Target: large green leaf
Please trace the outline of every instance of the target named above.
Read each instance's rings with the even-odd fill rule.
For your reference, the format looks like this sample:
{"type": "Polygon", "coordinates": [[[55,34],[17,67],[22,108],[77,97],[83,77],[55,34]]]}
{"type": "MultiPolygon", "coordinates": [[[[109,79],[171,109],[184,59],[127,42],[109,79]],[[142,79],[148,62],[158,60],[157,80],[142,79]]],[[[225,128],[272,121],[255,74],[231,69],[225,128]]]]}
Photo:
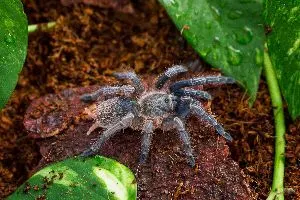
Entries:
{"type": "Polygon", "coordinates": [[[18,79],[18,75],[21,70],[25,60],[27,48],[28,33],[27,32],[27,20],[26,16],[23,11],[23,6],[20,0],[1,0],[0,3],[0,108],[2,108],[6,103],[11,94],[15,87],[18,79]]]}
{"type": "Polygon", "coordinates": [[[267,0],[266,2],[265,15],[266,25],[267,23],[271,32],[267,36],[267,40],[270,57],[275,68],[276,74],[283,94],[287,102],[289,111],[293,119],[300,115],[300,0],[291,0],[287,1],[273,0],[267,0]]]}
{"type": "Polygon", "coordinates": [[[215,67],[221,68],[226,75],[234,77],[237,80],[244,86],[250,95],[252,103],[255,98],[263,62],[263,46],[265,38],[264,36],[262,10],[262,0],[159,0],[162,4],[179,29],[188,41],[201,56],[210,64],[215,67]]]}
{"type": "Polygon", "coordinates": [[[94,156],[96,157],[84,160],[73,158],[56,163],[46,167],[35,174],[26,182],[17,189],[12,195],[8,197],[8,200],[20,200],[39,199],[56,200],[60,199],[77,200],[87,199],[92,200],[135,200],[137,193],[137,185],[133,173],[127,168],[114,160],[99,156],[94,156]]]}

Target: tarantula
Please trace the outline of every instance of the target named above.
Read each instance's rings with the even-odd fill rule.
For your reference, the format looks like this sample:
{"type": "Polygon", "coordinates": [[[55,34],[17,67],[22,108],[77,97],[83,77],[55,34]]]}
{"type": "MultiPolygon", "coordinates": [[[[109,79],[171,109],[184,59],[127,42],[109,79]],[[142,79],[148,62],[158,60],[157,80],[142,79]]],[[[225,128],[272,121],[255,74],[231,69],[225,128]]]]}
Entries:
{"type": "Polygon", "coordinates": [[[142,141],[141,148],[140,163],[144,163],[147,159],[154,130],[158,128],[165,130],[176,129],[183,144],[184,151],[187,157],[188,163],[192,168],[195,164],[189,134],[185,128],[185,120],[189,114],[193,114],[202,119],[206,120],[216,129],[217,133],[230,141],[232,140],[231,134],[226,133],[223,128],[211,115],[206,112],[201,104],[197,99],[200,98],[207,100],[211,98],[210,94],[204,91],[191,89],[185,89],[186,87],[209,84],[218,83],[226,84],[235,82],[232,78],[220,76],[216,76],[198,77],[186,80],[183,80],[170,84],[168,92],[160,90],[170,78],[188,71],[183,65],[176,65],[167,69],[163,74],[158,77],[154,88],[149,91],[145,91],[144,87],[141,81],[134,72],[114,73],[115,77],[120,80],[127,79],[131,81],[132,85],[112,86],[103,87],[92,93],[82,95],[81,100],[85,102],[96,101],[96,118],[95,122],[89,129],[87,134],[89,134],[99,127],[106,128],[97,141],[88,149],[83,152],[81,156],[85,157],[96,153],[101,148],[102,144],[121,130],[129,127],[136,130],[141,130],[142,134],[142,141]],[[104,100],[96,100],[101,96],[107,97],[104,100]]]}

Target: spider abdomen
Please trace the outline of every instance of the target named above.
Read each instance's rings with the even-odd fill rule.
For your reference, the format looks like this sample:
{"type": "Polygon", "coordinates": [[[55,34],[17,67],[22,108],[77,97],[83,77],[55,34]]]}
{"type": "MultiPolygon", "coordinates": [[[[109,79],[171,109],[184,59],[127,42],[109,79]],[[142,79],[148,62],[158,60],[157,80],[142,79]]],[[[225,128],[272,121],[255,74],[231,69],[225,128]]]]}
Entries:
{"type": "Polygon", "coordinates": [[[106,128],[118,122],[130,112],[134,113],[137,108],[137,106],[132,99],[124,97],[116,97],[103,101],[101,101],[97,102],[97,111],[96,109],[97,115],[97,120],[101,125],[102,127],[106,128]]]}

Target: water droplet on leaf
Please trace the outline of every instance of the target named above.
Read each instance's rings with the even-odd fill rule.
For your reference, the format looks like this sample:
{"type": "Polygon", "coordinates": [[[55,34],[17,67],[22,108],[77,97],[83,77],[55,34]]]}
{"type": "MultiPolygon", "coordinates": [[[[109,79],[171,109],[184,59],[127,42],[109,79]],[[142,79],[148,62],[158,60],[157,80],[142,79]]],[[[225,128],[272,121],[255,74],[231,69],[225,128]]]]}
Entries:
{"type": "Polygon", "coordinates": [[[214,44],[219,45],[221,44],[220,38],[217,36],[215,36],[214,39],[214,44]]]}
{"type": "Polygon", "coordinates": [[[202,57],[206,57],[210,52],[211,51],[208,47],[208,49],[201,49],[199,52],[202,57]]]}
{"type": "Polygon", "coordinates": [[[228,16],[228,18],[233,20],[236,19],[240,18],[242,15],[243,14],[242,11],[238,10],[233,10],[235,11],[230,11],[227,16],[228,16]]]}
{"type": "Polygon", "coordinates": [[[207,29],[211,29],[212,25],[212,23],[208,21],[206,23],[205,21],[205,26],[207,29]]]}
{"type": "Polygon", "coordinates": [[[211,9],[213,14],[215,18],[215,19],[219,20],[221,16],[219,9],[213,6],[211,6],[211,9]]]}
{"type": "Polygon", "coordinates": [[[11,20],[9,20],[5,19],[4,21],[4,25],[9,29],[11,29],[14,25],[13,21],[11,20]]]}
{"type": "Polygon", "coordinates": [[[241,30],[243,31],[239,31],[235,33],[236,40],[239,44],[243,44],[244,45],[250,43],[253,38],[253,33],[251,29],[247,27],[245,27],[241,30]]]}
{"type": "Polygon", "coordinates": [[[218,55],[217,51],[213,51],[212,50],[211,55],[213,59],[213,60],[217,60],[218,59],[218,55]]]}
{"type": "Polygon", "coordinates": [[[172,6],[176,6],[177,4],[178,3],[173,0],[164,0],[164,3],[169,6],[172,5],[172,6]]]}
{"type": "Polygon", "coordinates": [[[256,48],[255,51],[255,61],[257,65],[262,65],[263,63],[263,53],[260,49],[256,48]]]}
{"type": "Polygon", "coordinates": [[[16,38],[14,37],[15,36],[10,33],[7,33],[9,34],[5,36],[4,40],[7,45],[11,45],[10,44],[15,42],[16,38]]]}
{"type": "Polygon", "coordinates": [[[227,53],[228,58],[227,59],[230,64],[234,65],[238,65],[240,64],[242,60],[242,56],[240,50],[233,48],[235,47],[229,46],[227,48],[228,55],[227,53]]]}

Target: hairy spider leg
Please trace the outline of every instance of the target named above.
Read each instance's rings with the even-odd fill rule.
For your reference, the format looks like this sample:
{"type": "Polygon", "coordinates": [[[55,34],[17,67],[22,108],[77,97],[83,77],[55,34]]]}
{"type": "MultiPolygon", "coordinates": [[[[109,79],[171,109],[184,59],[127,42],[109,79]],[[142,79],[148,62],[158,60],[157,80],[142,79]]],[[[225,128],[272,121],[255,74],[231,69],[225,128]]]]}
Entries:
{"type": "Polygon", "coordinates": [[[139,161],[141,163],[145,163],[146,159],[147,160],[151,144],[153,133],[153,121],[149,120],[147,120],[144,125],[143,127],[142,134],[143,135],[142,138],[141,149],[141,153],[139,161]]]}
{"type": "Polygon", "coordinates": [[[126,79],[128,79],[132,81],[133,85],[136,90],[136,92],[141,93],[144,91],[144,87],[140,79],[136,74],[135,72],[116,72],[112,74],[116,77],[116,78],[121,80],[126,79]]]}
{"type": "Polygon", "coordinates": [[[129,85],[124,85],[122,86],[109,86],[103,87],[99,89],[92,93],[83,94],[80,98],[82,101],[87,102],[93,101],[97,100],[97,99],[100,95],[107,96],[111,95],[112,96],[116,96],[121,93],[125,95],[125,96],[129,96],[135,92],[135,88],[133,86],[129,85]]]}
{"type": "Polygon", "coordinates": [[[188,70],[187,68],[181,65],[175,65],[171,67],[166,70],[163,74],[159,76],[155,86],[157,87],[155,88],[161,89],[168,80],[172,77],[177,75],[181,73],[187,72],[188,70]]]}
{"type": "Polygon", "coordinates": [[[94,154],[100,149],[103,144],[104,143],[113,136],[119,131],[123,129],[128,128],[132,123],[134,116],[132,113],[128,113],[125,117],[123,117],[121,121],[112,126],[103,132],[100,137],[91,147],[79,155],[82,157],[86,157],[94,154]]]}
{"type": "Polygon", "coordinates": [[[212,84],[216,83],[223,84],[229,83],[230,84],[235,83],[235,80],[229,77],[219,76],[209,76],[207,77],[201,77],[178,81],[172,84],[169,88],[171,92],[174,92],[179,89],[186,87],[199,85],[212,84]]]}
{"type": "Polygon", "coordinates": [[[216,121],[216,119],[206,112],[203,108],[199,102],[199,105],[192,104],[191,106],[191,110],[194,114],[200,118],[205,120],[207,121],[216,129],[217,133],[225,138],[230,141],[234,140],[233,139],[229,133],[225,132],[224,128],[216,121]]]}
{"type": "Polygon", "coordinates": [[[192,167],[196,166],[195,165],[195,160],[192,153],[192,149],[190,141],[190,137],[188,133],[185,129],[184,124],[180,118],[179,117],[175,117],[174,120],[175,128],[178,130],[180,138],[183,144],[185,154],[186,154],[188,160],[188,164],[192,167]]]}
{"type": "Polygon", "coordinates": [[[208,92],[199,90],[187,89],[179,89],[174,91],[174,95],[182,97],[180,96],[182,96],[199,97],[203,99],[211,100],[212,98],[212,97],[208,92]]]}

